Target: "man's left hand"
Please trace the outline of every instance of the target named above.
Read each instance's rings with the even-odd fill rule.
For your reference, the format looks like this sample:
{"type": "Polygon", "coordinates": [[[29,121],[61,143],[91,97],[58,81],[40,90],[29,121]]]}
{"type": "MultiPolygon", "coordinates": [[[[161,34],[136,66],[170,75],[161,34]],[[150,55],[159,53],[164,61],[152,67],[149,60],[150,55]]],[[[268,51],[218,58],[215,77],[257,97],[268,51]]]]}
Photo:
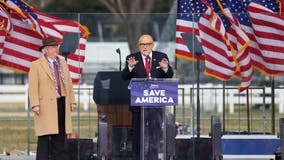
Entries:
{"type": "Polygon", "coordinates": [[[76,108],[76,104],[71,104],[71,111],[74,111],[76,108]]]}

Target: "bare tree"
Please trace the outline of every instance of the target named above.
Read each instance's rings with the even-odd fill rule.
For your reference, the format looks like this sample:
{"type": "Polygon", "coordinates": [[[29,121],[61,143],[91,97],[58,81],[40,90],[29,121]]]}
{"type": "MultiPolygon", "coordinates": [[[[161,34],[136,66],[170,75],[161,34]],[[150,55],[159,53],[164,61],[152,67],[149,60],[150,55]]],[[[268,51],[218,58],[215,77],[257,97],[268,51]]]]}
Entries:
{"type": "Polygon", "coordinates": [[[152,8],[155,1],[153,0],[99,0],[99,3],[100,2],[106,6],[110,12],[114,13],[118,13],[117,15],[120,19],[125,25],[127,32],[128,42],[131,53],[135,52],[137,49],[137,44],[138,38],[142,33],[143,35],[143,30],[148,26],[145,26],[145,25],[149,18],[150,14],[149,14],[152,8]]]}

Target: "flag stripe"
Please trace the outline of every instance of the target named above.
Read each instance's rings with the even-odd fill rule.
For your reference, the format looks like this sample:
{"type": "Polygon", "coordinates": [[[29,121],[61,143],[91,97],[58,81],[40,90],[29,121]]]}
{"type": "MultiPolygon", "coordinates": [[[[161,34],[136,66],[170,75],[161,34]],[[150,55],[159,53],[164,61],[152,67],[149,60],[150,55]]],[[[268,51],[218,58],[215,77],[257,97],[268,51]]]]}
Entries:
{"type": "Polygon", "coordinates": [[[271,75],[284,75],[284,56],[283,51],[284,41],[283,37],[284,29],[284,18],[266,7],[260,4],[252,2],[248,7],[248,11],[250,15],[252,24],[256,39],[257,44],[259,45],[260,53],[254,58],[258,58],[259,62],[262,62],[262,65],[255,66],[260,68],[259,69],[263,70],[266,74],[271,75]]]}

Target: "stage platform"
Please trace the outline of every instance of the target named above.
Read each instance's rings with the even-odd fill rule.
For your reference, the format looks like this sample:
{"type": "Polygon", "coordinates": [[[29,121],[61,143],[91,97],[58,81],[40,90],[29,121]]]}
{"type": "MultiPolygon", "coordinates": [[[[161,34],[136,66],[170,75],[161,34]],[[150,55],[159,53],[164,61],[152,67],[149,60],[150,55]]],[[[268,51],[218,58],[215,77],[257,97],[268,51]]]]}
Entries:
{"type": "MultiPolygon", "coordinates": [[[[262,155],[254,156],[256,155],[252,156],[234,155],[232,156],[228,155],[224,155],[223,160],[274,160],[275,156],[271,155],[262,155]]],[[[0,160],[35,160],[36,158],[36,156],[34,155],[26,156],[28,155],[9,155],[11,156],[4,155],[0,155],[0,160]]]]}
{"type": "MultiPolygon", "coordinates": [[[[274,153],[280,145],[280,138],[275,135],[268,135],[252,134],[248,135],[248,134],[244,135],[238,134],[239,135],[223,135],[221,140],[223,159],[226,160],[272,160],[276,157],[274,153]]],[[[193,140],[192,136],[188,135],[177,135],[176,140],[176,154],[179,159],[191,159],[192,155],[193,140]]],[[[201,150],[209,152],[206,154],[210,154],[212,148],[210,148],[211,144],[211,138],[207,135],[201,135],[200,139],[204,142],[199,146],[203,147],[201,150]]]]}
{"type": "MultiPolygon", "coordinates": [[[[255,157],[241,156],[224,156],[223,160],[242,160],[246,159],[247,160],[274,160],[274,156],[261,156],[257,157],[253,156],[255,157]]],[[[23,155],[19,156],[18,155],[14,156],[15,155],[8,156],[4,155],[0,155],[0,160],[36,160],[35,155],[27,156],[23,155]]]]}
{"type": "MultiPolygon", "coordinates": [[[[280,145],[280,140],[278,136],[272,135],[223,135],[221,140],[223,157],[224,160],[274,160],[275,158],[274,152],[280,145]]],[[[177,159],[183,160],[186,159],[190,160],[191,155],[192,151],[192,137],[189,135],[176,135],[176,153],[177,159]]],[[[29,157],[26,152],[22,151],[14,151],[8,154],[11,155],[0,154],[0,160],[35,160],[36,153],[32,152],[29,157]]],[[[207,135],[201,135],[202,144],[201,142],[199,147],[203,147],[202,150],[204,154],[208,149],[208,154],[212,153],[210,148],[211,144],[211,138],[207,135]]]]}
{"type": "Polygon", "coordinates": [[[35,160],[36,158],[36,156],[34,155],[29,155],[31,156],[25,155],[13,155],[7,156],[9,155],[0,155],[0,160],[35,160]]]}

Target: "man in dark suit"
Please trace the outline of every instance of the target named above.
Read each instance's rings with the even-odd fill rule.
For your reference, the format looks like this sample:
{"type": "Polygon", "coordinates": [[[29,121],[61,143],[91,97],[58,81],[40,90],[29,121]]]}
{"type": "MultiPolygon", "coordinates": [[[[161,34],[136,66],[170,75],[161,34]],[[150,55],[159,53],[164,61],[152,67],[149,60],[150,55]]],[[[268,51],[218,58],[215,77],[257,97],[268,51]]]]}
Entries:
{"type": "MultiPolygon", "coordinates": [[[[168,57],[165,53],[154,51],[152,50],[154,46],[153,40],[152,36],[146,34],[139,37],[139,52],[131,54],[126,57],[126,63],[125,67],[122,72],[123,79],[128,80],[132,78],[172,78],[173,74],[173,70],[169,63],[168,57]]],[[[147,108],[147,111],[145,113],[145,123],[149,130],[149,146],[147,152],[146,150],[147,159],[152,160],[157,160],[158,156],[159,142],[161,137],[162,117],[163,111],[162,107],[157,107],[153,108],[147,108]]],[[[139,160],[140,158],[140,106],[130,106],[130,110],[132,113],[133,143],[132,141],[133,147],[134,159],[139,160]]]]}

